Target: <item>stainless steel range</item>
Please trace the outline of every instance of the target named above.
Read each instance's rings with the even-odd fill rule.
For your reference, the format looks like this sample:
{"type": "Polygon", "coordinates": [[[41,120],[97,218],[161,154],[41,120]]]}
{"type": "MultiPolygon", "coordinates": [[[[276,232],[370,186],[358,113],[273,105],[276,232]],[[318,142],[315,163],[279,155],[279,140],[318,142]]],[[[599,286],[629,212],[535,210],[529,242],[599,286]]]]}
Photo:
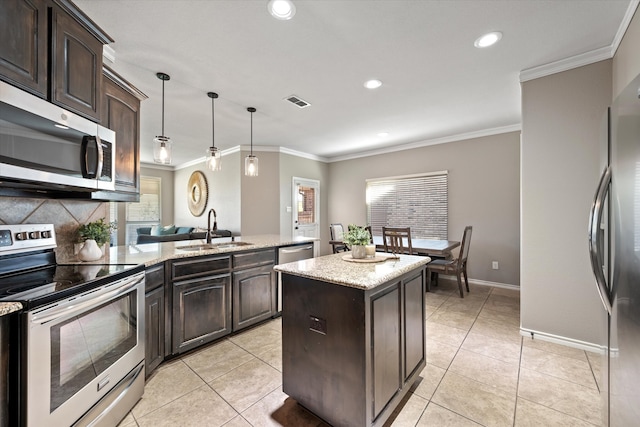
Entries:
{"type": "Polygon", "coordinates": [[[144,393],[144,266],[124,265],[96,265],[92,264],[64,265],[55,263],[55,231],[52,224],[30,224],[26,225],[0,225],[0,301],[21,301],[25,309],[17,318],[13,326],[20,330],[15,336],[13,360],[18,361],[20,376],[10,386],[10,394],[19,396],[19,408],[13,415],[12,425],[39,426],[68,426],[73,425],[112,426],[117,425],[144,393]]]}

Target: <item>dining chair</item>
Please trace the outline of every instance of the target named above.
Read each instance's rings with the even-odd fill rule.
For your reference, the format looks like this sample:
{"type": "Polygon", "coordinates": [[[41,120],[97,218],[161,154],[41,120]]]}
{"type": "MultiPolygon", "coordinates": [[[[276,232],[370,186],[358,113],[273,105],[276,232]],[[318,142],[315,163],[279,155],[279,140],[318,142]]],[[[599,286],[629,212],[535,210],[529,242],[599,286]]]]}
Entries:
{"type": "Polygon", "coordinates": [[[472,226],[466,226],[464,231],[459,253],[457,258],[453,259],[436,259],[427,264],[427,291],[430,291],[432,276],[435,275],[437,284],[437,276],[439,273],[450,274],[456,274],[458,286],[461,298],[464,298],[464,294],[462,284],[462,277],[463,275],[467,292],[469,292],[469,288],[467,270],[467,263],[472,231],[472,226]]]}
{"type": "Polygon", "coordinates": [[[349,250],[347,246],[344,244],[343,239],[344,229],[341,223],[331,223],[330,226],[330,236],[331,238],[329,243],[332,245],[333,253],[344,252],[349,250]]]}
{"type": "Polygon", "coordinates": [[[410,227],[382,227],[383,240],[385,253],[386,252],[397,254],[407,254],[412,255],[413,251],[411,237],[410,227]]]}

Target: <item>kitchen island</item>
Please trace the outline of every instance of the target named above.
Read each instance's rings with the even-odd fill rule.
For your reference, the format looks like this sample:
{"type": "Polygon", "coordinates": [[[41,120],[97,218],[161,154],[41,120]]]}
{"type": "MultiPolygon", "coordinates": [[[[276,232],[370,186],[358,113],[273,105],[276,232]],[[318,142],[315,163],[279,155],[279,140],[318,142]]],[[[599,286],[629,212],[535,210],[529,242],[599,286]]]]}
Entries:
{"type": "Polygon", "coordinates": [[[358,263],[344,261],[351,255],[342,253],[276,266],[275,270],[282,273],[283,291],[283,319],[282,323],[283,351],[283,391],[312,412],[334,426],[381,426],[390,416],[425,366],[425,315],[424,294],[426,290],[426,265],[431,258],[405,255],[376,263],[358,263]]]}

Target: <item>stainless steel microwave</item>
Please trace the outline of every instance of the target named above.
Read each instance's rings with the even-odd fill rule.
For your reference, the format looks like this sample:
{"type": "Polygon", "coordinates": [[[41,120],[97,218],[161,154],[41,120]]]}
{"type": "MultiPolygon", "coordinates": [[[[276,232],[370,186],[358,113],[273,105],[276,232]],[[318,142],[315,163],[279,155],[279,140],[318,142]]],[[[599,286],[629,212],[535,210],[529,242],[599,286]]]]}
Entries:
{"type": "Polygon", "coordinates": [[[76,191],[115,190],[115,132],[53,104],[12,86],[4,82],[0,82],[0,187],[76,191]]]}

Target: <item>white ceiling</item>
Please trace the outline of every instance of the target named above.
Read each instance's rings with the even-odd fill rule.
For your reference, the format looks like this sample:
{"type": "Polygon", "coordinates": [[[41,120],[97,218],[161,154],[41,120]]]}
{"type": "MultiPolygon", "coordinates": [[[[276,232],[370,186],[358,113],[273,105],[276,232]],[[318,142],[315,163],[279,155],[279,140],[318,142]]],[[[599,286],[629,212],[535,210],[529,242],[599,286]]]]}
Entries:
{"type": "Polygon", "coordinates": [[[436,142],[459,137],[517,129],[520,123],[520,72],[579,55],[583,63],[611,56],[637,0],[522,0],[518,1],[450,0],[429,1],[379,0],[294,0],[298,12],[291,21],[277,21],[266,12],[267,0],[75,0],[76,4],[114,39],[115,62],[109,65],[149,97],[142,105],[141,132],[141,160],[152,164],[152,139],[161,133],[161,83],[155,72],[166,72],[172,77],[165,85],[165,134],[174,141],[174,167],[203,157],[206,148],[211,145],[211,101],[206,92],[213,91],[220,95],[215,104],[215,145],[223,150],[250,143],[250,115],[245,108],[253,106],[254,149],[279,146],[333,161],[373,150],[387,150],[398,145],[436,142]],[[485,50],[472,46],[478,36],[495,29],[504,32],[501,42],[485,50]],[[302,110],[282,99],[294,93],[312,105],[302,110]],[[375,90],[364,89],[363,82],[371,78],[383,80],[383,86],[375,90]],[[376,134],[384,131],[390,134],[383,139],[376,134]]]}

